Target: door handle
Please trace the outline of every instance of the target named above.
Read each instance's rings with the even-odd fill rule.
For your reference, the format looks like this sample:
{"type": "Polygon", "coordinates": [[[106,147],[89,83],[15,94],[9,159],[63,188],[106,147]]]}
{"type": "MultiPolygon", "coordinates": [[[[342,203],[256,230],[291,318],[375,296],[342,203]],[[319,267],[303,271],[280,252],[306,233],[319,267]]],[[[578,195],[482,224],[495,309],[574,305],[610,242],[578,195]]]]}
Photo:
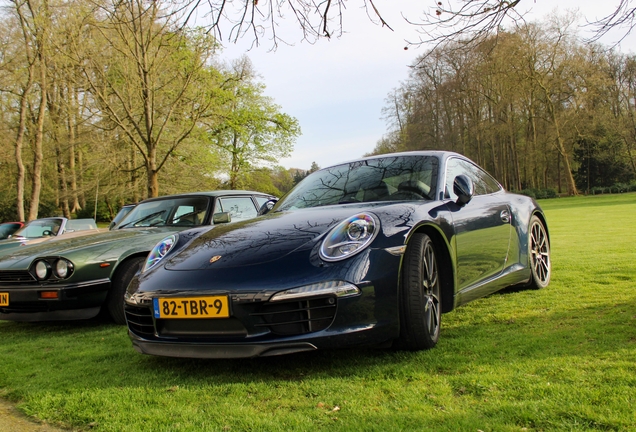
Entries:
{"type": "Polygon", "coordinates": [[[503,222],[507,224],[508,222],[509,224],[511,220],[511,216],[509,211],[507,210],[502,210],[500,214],[500,217],[503,222]]]}

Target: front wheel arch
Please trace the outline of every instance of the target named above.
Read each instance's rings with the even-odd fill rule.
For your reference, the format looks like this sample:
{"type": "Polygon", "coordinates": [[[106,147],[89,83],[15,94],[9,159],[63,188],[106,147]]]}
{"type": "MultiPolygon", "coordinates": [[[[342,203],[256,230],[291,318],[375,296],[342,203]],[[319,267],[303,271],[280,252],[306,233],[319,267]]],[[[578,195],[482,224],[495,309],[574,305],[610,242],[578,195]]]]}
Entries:
{"type": "Polygon", "coordinates": [[[439,268],[442,278],[441,294],[442,300],[442,313],[447,313],[455,309],[455,278],[454,265],[451,258],[449,246],[444,239],[443,234],[434,227],[429,225],[424,225],[413,232],[416,233],[424,233],[430,237],[437,253],[439,262],[439,268]]]}
{"type": "Polygon", "coordinates": [[[124,297],[128,284],[132,278],[139,270],[142,266],[147,253],[128,256],[122,260],[112,272],[110,288],[106,299],[104,305],[112,319],[117,324],[122,325],[126,323],[123,307],[124,297]],[[122,277],[128,281],[122,280],[122,277]]]}

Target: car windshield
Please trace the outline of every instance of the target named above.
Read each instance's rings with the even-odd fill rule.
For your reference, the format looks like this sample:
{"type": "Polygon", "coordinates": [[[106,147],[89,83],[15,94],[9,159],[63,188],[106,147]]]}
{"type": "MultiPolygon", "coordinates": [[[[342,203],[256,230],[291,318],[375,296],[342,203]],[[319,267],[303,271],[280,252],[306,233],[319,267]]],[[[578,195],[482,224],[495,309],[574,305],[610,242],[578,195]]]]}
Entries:
{"type": "Polygon", "coordinates": [[[115,229],[121,229],[137,227],[160,226],[170,225],[171,226],[197,226],[201,225],[205,222],[210,199],[206,197],[181,197],[179,198],[171,198],[140,203],[127,215],[115,229]]]}
{"type": "Polygon", "coordinates": [[[278,202],[274,209],[279,211],[338,204],[392,200],[424,200],[433,199],[437,185],[438,161],[434,156],[410,156],[387,156],[344,164],[318,171],[310,175],[278,202]]]}
{"type": "Polygon", "coordinates": [[[6,238],[10,235],[16,231],[16,229],[20,227],[20,224],[6,223],[0,225],[0,239],[2,239],[6,238]]]}
{"type": "Polygon", "coordinates": [[[62,224],[62,219],[45,219],[43,220],[36,220],[32,221],[14,233],[12,237],[34,238],[50,236],[54,236],[58,234],[62,224]]]}

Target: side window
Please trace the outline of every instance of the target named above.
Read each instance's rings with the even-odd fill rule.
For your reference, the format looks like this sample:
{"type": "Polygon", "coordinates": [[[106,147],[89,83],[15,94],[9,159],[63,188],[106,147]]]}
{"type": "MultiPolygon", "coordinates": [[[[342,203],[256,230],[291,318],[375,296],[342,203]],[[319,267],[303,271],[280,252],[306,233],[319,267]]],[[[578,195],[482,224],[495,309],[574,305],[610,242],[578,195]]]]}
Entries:
{"type": "Polygon", "coordinates": [[[270,200],[270,198],[268,197],[260,196],[256,196],[254,197],[256,200],[259,208],[264,204],[270,200]]]}
{"type": "Polygon", "coordinates": [[[461,160],[454,158],[447,160],[445,187],[445,197],[450,199],[454,201],[457,200],[457,195],[453,191],[453,184],[454,180],[458,175],[463,174],[467,175],[460,165],[461,160]]]}
{"type": "Polygon", "coordinates": [[[485,194],[495,193],[501,190],[501,187],[495,179],[487,173],[476,166],[475,168],[476,169],[475,173],[479,178],[484,187],[485,194]]]}
{"type": "Polygon", "coordinates": [[[197,226],[203,223],[207,209],[208,199],[197,198],[195,199],[184,200],[176,204],[178,204],[174,210],[174,214],[172,215],[172,219],[168,224],[180,226],[197,226]]]}
{"type": "Polygon", "coordinates": [[[257,211],[251,198],[252,197],[227,197],[223,198],[219,198],[215,212],[215,213],[226,212],[230,213],[232,222],[253,218],[257,216],[257,211]]]}
{"type": "Polygon", "coordinates": [[[457,197],[453,191],[453,182],[456,176],[462,174],[466,175],[473,181],[475,190],[475,195],[482,195],[494,193],[500,191],[501,188],[497,182],[487,173],[477,166],[464,160],[453,158],[448,160],[446,172],[446,191],[445,196],[453,200],[457,199],[457,197]]]}

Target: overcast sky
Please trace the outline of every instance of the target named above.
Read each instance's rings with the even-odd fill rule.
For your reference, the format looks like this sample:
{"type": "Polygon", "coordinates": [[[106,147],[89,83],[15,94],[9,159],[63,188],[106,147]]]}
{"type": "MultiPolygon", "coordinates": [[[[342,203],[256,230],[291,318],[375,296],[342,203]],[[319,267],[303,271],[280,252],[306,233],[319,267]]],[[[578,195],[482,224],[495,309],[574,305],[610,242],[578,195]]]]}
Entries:
{"type": "MultiPolygon", "coordinates": [[[[313,161],[322,167],[357,158],[372,150],[387,129],[381,113],[387,95],[408,77],[408,67],[416,57],[424,53],[424,48],[405,50],[406,40],[414,41],[419,38],[416,28],[405,22],[401,14],[416,20],[426,8],[435,4],[433,0],[375,0],[376,5],[394,31],[373,24],[358,6],[361,2],[349,1],[343,24],[345,33],[341,37],[321,40],[314,44],[300,41],[301,35],[292,16],[281,22],[280,34],[284,34],[294,46],[280,45],[274,52],[270,41],[263,39],[260,46],[249,50],[252,39],[247,37],[236,44],[225,43],[222,58],[228,61],[247,54],[266,87],[266,92],[284,112],[298,119],[302,132],[295,145],[291,157],[279,161],[284,167],[308,169],[313,161]]],[[[589,20],[605,16],[619,0],[600,2],[596,0],[568,0],[559,2],[563,8],[577,8],[589,20]]],[[[529,21],[537,20],[552,12],[555,3],[550,0],[522,0],[520,6],[533,10],[525,17],[529,21]]],[[[621,47],[624,52],[634,52],[633,38],[623,42],[621,47]]],[[[618,37],[615,33],[602,42],[614,43],[618,37]]]]}

